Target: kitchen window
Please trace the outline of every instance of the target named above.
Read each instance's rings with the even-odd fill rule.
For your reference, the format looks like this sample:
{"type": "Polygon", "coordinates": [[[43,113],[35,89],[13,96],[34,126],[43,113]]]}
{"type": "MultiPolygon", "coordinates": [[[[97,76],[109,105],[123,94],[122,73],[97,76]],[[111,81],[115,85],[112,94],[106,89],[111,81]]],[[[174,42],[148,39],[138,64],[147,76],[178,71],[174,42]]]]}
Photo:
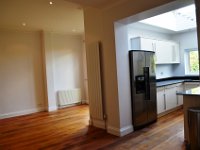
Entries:
{"type": "Polygon", "coordinates": [[[198,50],[196,49],[188,49],[187,51],[186,49],[185,58],[186,58],[185,61],[185,65],[186,71],[185,69],[186,74],[192,74],[190,75],[195,74],[193,75],[198,74],[199,74],[199,59],[198,50]]]}

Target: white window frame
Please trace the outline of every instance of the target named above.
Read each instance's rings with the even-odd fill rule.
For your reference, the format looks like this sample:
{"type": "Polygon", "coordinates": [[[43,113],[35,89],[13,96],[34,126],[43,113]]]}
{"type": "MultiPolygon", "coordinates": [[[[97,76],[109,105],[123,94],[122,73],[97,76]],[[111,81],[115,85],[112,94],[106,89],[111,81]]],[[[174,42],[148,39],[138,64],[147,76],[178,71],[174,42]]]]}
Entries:
{"type": "Polygon", "coordinates": [[[197,51],[198,53],[198,49],[196,48],[188,48],[190,49],[186,49],[184,54],[185,56],[185,74],[188,75],[199,75],[199,71],[198,71],[194,73],[190,72],[190,67],[189,56],[189,52],[193,51],[197,51]]]}

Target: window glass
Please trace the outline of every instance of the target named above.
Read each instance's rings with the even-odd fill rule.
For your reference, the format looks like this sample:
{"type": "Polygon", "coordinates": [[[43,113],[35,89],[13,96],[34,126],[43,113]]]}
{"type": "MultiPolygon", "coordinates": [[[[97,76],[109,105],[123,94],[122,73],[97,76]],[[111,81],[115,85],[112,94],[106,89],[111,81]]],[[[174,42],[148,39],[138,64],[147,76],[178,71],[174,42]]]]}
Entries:
{"type": "Polygon", "coordinates": [[[192,73],[198,73],[199,69],[199,65],[198,52],[197,50],[193,51],[190,51],[189,54],[189,71],[192,73]]]}

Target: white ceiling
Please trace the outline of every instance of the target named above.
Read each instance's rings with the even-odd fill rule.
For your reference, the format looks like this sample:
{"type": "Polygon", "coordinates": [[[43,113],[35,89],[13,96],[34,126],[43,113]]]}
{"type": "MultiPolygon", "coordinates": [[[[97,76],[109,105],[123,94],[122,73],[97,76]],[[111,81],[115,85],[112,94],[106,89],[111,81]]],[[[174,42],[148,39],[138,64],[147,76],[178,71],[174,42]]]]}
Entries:
{"type": "Polygon", "coordinates": [[[121,1],[125,1],[123,0],[0,0],[0,29],[4,29],[27,30],[32,30],[36,31],[38,30],[42,30],[61,33],[78,34],[83,34],[84,30],[84,20],[82,6],[89,6],[93,7],[102,8],[111,5],[116,2],[121,1]],[[53,5],[48,4],[52,1],[53,5]],[[21,25],[25,24],[26,26],[21,25]]]}
{"type": "Polygon", "coordinates": [[[121,1],[125,1],[123,0],[65,0],[68,1],[80,4],[84,6],[89,6],[99,8],[103,8],[113,4],[114,3],[121,1]]]}
{"type": "Polygon", "coordinates": [[[133,23],[128,25],[128,29],[132,30],[130,29],[132,29],[147,30],[160,33],[167,34],[174,34],[177,32],[173,31],[159,27],[146,24],[139,22],[135,22],[137,23],[133,23]]]}
{"type": "Polygon", "coordinates": [[[188,30],[196,28],[196,20],[195,5],[193,4],[188,6],[175,10],[162,14],[156,16],[140,21],[141,22],[149,25],[166,29],[177,32],[182,31],[188,30]]]}
{"type": "Polygon", "coordinates": [[[53,5],[49,5],[49,0],[1,0],[0,9],[0,28],[3,29],[29,30],[42,30],[63,33],[69,33],[82,34],[84,31],[84,26],[83,11],[80,6],[80,5],[69,2],[65,0],[53,0],[53,5]],[[25,22],[26,26],[21,25],[25,22]]]}
{"type": "MultiPolygon", "coordinates": [[[[100,8],[107,7],[115,3],[123,0],[70,0],[53,0],[53,5],[49,4],[50,0],[1,0],[0,11],[0,29],[6,29],[29,30],[42,30],[56,32],[60,33],[81,34],[84,32],[84,22],[82,6],[80,5],[86,6],[90,6],[100,8]],[[21,25],[25,22],[26,26],[21,25]]],[[[153,27],[153,26],[149,27],[145,26],[147,29],[151,28],[154,30],[159,30],[160,32],[171,33],[173,32],[166,29],[153,27]]],[[[139,26],[141,27],[141,23],[139,26]]]]}

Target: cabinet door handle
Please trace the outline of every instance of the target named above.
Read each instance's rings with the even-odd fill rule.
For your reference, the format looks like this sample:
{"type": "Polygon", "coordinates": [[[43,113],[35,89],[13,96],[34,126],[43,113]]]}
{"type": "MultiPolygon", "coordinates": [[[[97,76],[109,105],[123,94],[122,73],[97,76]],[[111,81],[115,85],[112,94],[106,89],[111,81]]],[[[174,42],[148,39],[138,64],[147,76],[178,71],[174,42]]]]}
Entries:
{"type": "MultiPolygon", "coordinates": [[[[177,106],[179,104],[178,101],[178,95],[176,94],[177,106]]],[[[176,93],[178,92],[177,90],[176,93]]]]}
{"type": "Polygon", "coordinates": [[[166,110],[166,95],[164,93],[164,110],[166,110]]]}

